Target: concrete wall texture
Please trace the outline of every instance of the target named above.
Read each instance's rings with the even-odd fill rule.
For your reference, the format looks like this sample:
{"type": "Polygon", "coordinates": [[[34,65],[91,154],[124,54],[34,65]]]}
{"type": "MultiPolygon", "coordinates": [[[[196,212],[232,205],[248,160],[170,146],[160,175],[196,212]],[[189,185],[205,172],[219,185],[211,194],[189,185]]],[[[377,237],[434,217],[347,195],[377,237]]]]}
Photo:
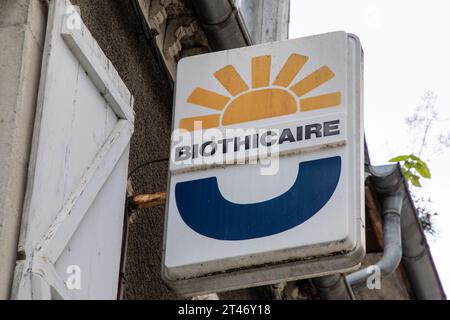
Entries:
{"type": "Polygon", "coordinates": [[[0,133],[0,277],[0,299],[5,299],[9,297],[13,271],[15,266],[17,245],[22,207],[26,186],[27,171],[39,82],[42,53],[46,24],[46,7],[41,0],[0,0],[0,133]]]}

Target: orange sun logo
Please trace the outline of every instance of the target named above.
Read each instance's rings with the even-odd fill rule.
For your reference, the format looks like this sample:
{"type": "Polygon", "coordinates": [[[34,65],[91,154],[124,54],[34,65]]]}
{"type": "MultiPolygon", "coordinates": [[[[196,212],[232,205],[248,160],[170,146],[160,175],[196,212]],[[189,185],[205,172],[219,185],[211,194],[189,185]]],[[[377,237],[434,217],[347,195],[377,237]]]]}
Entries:
{"type": "Polygon", "coordinates": [[[306,98],[301,98],[305,95],[335,77],[335,75],[327,66],[323,66],[295,84],[291,86],[292,82],[306,63],[309,58],[298,54],[292,54],[288,59],[270,87],[271,63],[272,59],[270,55],[252,58],[252,89],[248,86],[233,66],[229,65],[217,71],[214,76],[231,95],[226,96],[201,88],[196,88],[191,94],[187,101],[189,103],[221,112],[216,114],[180,119],[179,128],[194,132],[195,122],[202,122],[202,129],[216,128],[222,124],[224,126],[270,118],[303,112],[338,106],[341,104],[341,93],[337,92],[306,98]],[[300,98],[299,105],[296,101],[300,98]]]}

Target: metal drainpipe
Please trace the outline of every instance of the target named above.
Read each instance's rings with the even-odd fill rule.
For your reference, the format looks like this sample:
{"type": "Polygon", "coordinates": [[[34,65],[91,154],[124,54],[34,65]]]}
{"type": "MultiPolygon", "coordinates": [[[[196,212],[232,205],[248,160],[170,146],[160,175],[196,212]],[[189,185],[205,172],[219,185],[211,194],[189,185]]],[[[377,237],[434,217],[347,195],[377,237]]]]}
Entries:
{"type": "Polygon", "coordinates": [[[353,300],[354,296],[351,287],[357,288],[365,284],[368,278],[373,272],[373,268],[377,268],[380,272],[381,278],[385,278],[394,272],[400,263],[402,256],[401,227],[400,219],[404,197],[402,185],[403,179],[398,165],[390,165],[386,166],[373,167],[369,166],[370,176],[375,186],[376,190],[381,197],[383,210],[382,216],[383,222],[384,254],[378,263],[372,266],[362,269],[350,274],[346,278],[342,275],[336,274],[313,279],[313,283],[317,288],[322,299],[333,300],[353,300]]]}
{"type": "Polygon", "coordinates": [[[368,277],[376,271],[380,272],[381,279],[387,277],[395,271],[400,263],[402,258],[401,221],[401,214],[404,196],[402,185],[402,176],[398,174],[399,170],[398,165],[388,165],[390,166],[371,167],[372,177],[375,187],[382,198],[382,206],[383,210],[382,217],[383,228],[384,250],[383,257],[374,265],[357,271],[348,275],[347,280],[351,286],[357,288],[366,284],[368,277]]]}
{"type": "Polygon", "coordinates": [[[400,211],[403,198],[402,192],[398,194],[388,197],[385,202],[393,203],[391,207],[383,212],[383,227],[384,249],[383,258],[374,265],[355,272],[347,276],[347,280],[351,286],[356,288],[361,287],[366,284],[367,279],[377,270],[379,270],[381,278],[382,279],[393,273],[397,268],[400,263],[402,257],[401,236],[400,211]]]}
{"type": "Polygon", "coordinates": [[[319,295],[322,300],[355,300],[353,292],[345,277],[341,274],[336,274],[332,275],[316,278],[312,279],[313,284],[317,288],[319,295]]]}
{"type": "Polygon", "coordinates": [[[239,11],[231,0],[194,0],[193,5],[198,17],[202,24],[203,29],[213,50],[214,51],[225,50],[247,46],[252,44],[249,34],[246,28],[239,11]]]}
{"type": "Polygon", "coordinates": [[[382,198],[381,202],[383,209],[382,217],[383,221],[383,231],[384,249],[383,257],[374,265],[357,271],[348,275],[347,280],[352,287],[357,288],[366,284],[367,278],[376,271],[380,272],[381,279],[387,277],[396,270],[402,259],[402,246],[400,216],[402,209],[404,195],[402,185],[402,176],[398,174],[398,165],[388,165],[390,166],[372,167],[370,169],[375,187],[382,198]]]}

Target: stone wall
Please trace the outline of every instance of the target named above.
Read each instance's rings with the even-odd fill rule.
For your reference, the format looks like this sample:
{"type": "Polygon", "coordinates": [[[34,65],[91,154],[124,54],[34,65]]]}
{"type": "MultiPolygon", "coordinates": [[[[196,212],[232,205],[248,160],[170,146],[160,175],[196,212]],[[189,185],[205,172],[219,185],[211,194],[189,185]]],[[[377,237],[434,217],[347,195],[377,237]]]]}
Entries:
{"type": "Polygon", "coordinates": [[[39,81],[47,13],[47,6],[45,2],[40,0],[0,0],[0,299],[9,299],[13,272],[15,264],[23,201],[26,189],[27,173],[39,81]]]}

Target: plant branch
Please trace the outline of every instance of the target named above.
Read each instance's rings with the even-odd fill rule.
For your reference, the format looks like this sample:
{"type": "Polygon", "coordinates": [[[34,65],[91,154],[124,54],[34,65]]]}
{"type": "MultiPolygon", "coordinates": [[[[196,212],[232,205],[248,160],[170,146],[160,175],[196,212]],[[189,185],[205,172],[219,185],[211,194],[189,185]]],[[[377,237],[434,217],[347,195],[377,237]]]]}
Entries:
{"type": "Polygon", "coordinates": [[[426,145],[427,136],[430,128],[433,121],[433,119],[430,119],[428,122],[426,127],[424,133],[422,140],[421,146],[419,151],[418,156],[420,158],[422,154],[423,150],[426,145]]]}

